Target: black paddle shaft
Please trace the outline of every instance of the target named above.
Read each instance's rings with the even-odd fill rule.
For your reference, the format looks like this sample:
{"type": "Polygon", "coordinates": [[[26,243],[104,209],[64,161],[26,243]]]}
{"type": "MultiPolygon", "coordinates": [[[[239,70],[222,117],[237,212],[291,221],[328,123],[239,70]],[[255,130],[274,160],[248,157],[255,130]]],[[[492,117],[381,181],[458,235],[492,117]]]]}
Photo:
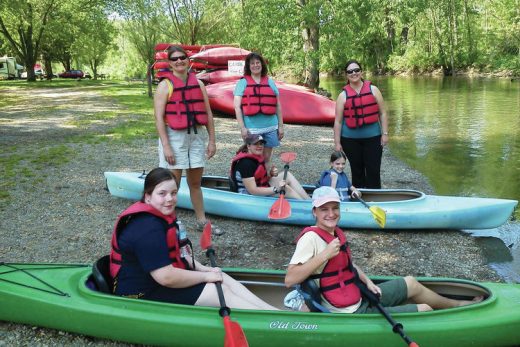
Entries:
{"type": "MultiPolygon", "coordinates": [[[[230,309],[226,304],[222,287],[221,282],[215,282],[215,286],[216,286],[220,304],[220,308],[219,313],[221,317],[229,316],[230,314],[230,309]]],[[[210,259],[210,263],[212,267],[217,267],[215,257],[215,253],[214,249],[210,248],[208,248],[206,252],[207,257],[210,259]]]]}
{"type": "MultiPolygon", "coordinates": [[[[290,165],[286,164],[284,166],[284,173],[283,180],[286,181],[287,176],[289,168],[289,166],[290,165]]],[[[285,185],[281,188],[280,193],[281,194],[285,195],[285,185]]]]}
{"type": "Polygon", "coordinates": [[[392,331],[400,335],[408,345],[412,344],[413,342],[404,332],[402,324],[395,321],[387,310],[381,305],[379,297],[375,294],[369,290],[365,283],[360,280],[356,270],[356,275],[357,279],[355,282],[364,297],[373,305],[375,305],[378,310],[386,319],[390,323],[392,327],[392,331]]]}

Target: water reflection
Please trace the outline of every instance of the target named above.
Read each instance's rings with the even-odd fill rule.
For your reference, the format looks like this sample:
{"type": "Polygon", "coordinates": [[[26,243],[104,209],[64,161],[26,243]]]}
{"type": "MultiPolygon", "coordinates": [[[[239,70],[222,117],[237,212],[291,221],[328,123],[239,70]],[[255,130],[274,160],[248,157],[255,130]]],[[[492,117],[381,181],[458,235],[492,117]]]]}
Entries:
{"type": "MultiPolygon", "coordinates": [[[[520,200],[520,115],[520,83],[504,79],[494,79],[403,77],[381,77],[373,79],[373,83],[380,88],[385,98],[391,119],[390,124],[390,147],[395,155],[427,176],[437,194],[507,198],[520,200]]],[[[345,82],[339,79],[324,79],[322,85],[336,97],[345,82]]],[[[520,217],[519,209],[516,216],[520,217]]]]}

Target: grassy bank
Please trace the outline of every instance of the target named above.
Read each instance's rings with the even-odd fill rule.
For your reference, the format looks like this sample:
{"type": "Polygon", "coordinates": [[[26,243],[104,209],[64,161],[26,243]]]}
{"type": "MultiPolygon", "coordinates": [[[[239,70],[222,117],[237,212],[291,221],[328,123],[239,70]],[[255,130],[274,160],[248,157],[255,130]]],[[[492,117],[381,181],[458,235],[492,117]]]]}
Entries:
{"type": "Polygon", "coordinates": [[[75,80],[55,80],[53,81],[39,81],[30,83],[25,81],[0,81],[0,130],[3,135],[0,141],[3,149],[0,159],[0,208],[4,208],[9,198],[9,191],[16,185],[30,182],[37,184],[42,181],[41,170],[42,166],[57,168],[74,159],[76,154],[75,147],[110,141],[124,145],[138,138],[148,138],[156,135],[153,113],[152,99],[147,96],[146,86],[140,83],[75,80]],[[53,135],[37,135],[50,129],[53,135]],[[36,136],[31,136],[32,131],[36,136]]]}

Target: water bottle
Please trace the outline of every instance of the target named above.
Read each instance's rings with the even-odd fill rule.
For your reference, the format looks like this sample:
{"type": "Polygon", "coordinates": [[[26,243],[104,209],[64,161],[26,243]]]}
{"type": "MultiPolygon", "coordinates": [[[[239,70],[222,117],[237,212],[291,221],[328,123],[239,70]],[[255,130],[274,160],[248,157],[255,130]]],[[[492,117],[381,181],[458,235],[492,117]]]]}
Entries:
{"type": "Polygon", "coordinates": [[[179,244],[181,257],[185,258],[189,258],[190,254],[186,229],[182,222],[177,220],[178,230],[177,232],[179,244]]]}

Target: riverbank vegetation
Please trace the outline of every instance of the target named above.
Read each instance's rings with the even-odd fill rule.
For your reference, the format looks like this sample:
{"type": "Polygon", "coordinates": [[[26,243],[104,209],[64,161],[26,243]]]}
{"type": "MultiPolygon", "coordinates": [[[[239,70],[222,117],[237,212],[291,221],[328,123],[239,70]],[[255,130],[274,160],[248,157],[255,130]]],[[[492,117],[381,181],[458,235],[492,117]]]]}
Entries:
{"type": "MultiPolygon", "coordinates": [[[[355,58],[363,62],[368,70],[378,73],[439,73],[450,75],[470,71],[510,76],[520,76],[520,0],[485,1],[469,0],[338,0],[142,0],[49,1],[22,0],[12,3],[0,1],[0,53],[17,56],[28,67],[41,60],[47,73],[53,69],[89,68],[95,78],[101,74],[121,78],[144,78],[148,65],[153,62],[153,46],[159,42],[180,42],[188,44],[235,43],[246,49],[259,51],[268,59],[273,73],[291,76],[313,87],[319,86],[319,73],[339,73],[348,59],[355,58]]],[[[29,79],[36,78],[28,71],[29,79]]]]}

